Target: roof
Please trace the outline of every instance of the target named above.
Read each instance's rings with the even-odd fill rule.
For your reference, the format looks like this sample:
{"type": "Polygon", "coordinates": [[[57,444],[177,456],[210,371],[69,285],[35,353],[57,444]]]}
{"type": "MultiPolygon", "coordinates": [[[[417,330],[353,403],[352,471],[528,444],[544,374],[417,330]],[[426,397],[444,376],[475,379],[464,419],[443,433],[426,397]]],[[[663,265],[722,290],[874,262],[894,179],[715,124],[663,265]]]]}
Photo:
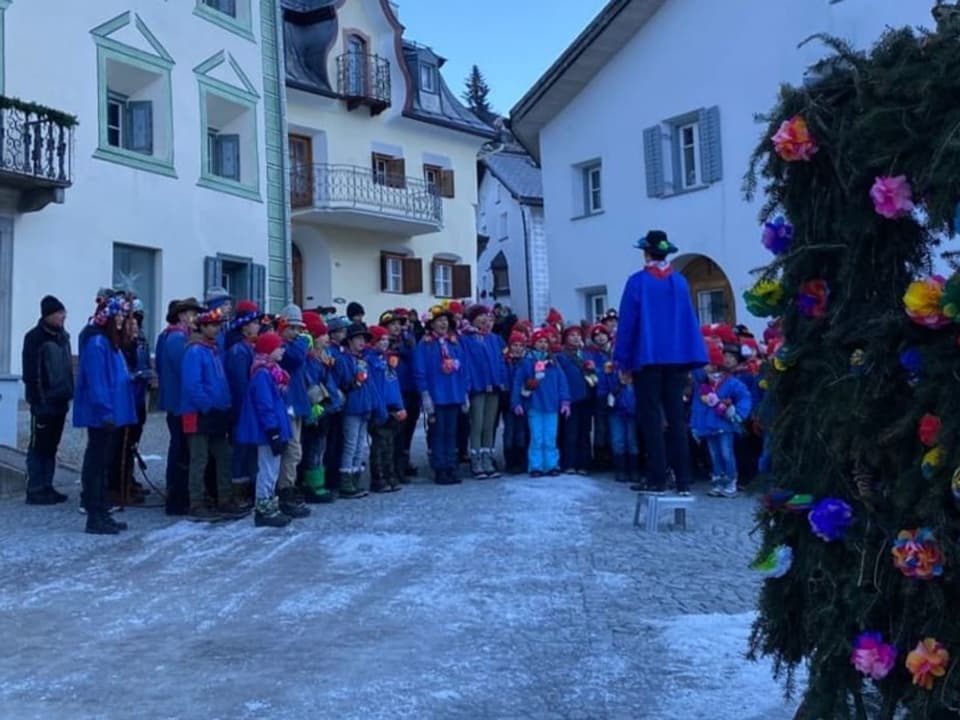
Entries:
{"type": "Polygon", "coordinates": [[[510,111],[510,126],[517,138],[537,161],[540,157],[539,136],[542,128],[570,103],[589,83],[596,75],[636,34],[654,16],[667,0],[611,0],[510,111]]]}
{"type": "Polygon", "coordinates": [[[530,156],[525,151],[508,149],[498,153],[489,155],[481,160],[492,175],[504,185],[514,198],[523,204],[543,205],[543,195],[541,171],[530,156]]]}

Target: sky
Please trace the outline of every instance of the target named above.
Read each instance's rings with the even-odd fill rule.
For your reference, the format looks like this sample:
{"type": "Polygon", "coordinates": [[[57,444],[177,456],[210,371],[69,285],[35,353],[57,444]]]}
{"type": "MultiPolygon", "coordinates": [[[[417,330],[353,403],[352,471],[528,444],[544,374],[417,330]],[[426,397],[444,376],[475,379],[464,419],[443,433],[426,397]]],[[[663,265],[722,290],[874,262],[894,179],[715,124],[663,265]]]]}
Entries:
{"type": "Polygon", "coordinates": [[[441,71],[449,86],[459,95],[472,65],[477,64],[491,89],[490,98],[494,111],[505,115],[599,12],[607,0],[398,0],[400,21],[406,28],[404,37],[431,47],[447,61],[441,71]]]}

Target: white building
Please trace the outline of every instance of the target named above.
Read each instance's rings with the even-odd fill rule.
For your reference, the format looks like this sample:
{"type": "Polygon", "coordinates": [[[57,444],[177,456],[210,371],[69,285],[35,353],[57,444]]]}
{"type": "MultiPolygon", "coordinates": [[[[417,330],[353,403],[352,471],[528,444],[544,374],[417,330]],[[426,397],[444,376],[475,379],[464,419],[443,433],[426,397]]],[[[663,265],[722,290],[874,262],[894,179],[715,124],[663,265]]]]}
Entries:
{"type": "Polygon", "coordinates": [[[293,234],[292,256],[294,300],[306,307],[333,304],[343,311],[348,301],[360,301],[372,319],[382,310],[399,306],[423,309],[440,298],[472,298],[476,264],[476,153],[494,134],[493,130],[460,104],[439,73],[445,60],[428,48],[405,39],[395,5],[384,0],[283,0],[291,193],[293,234]]]}
{"type": "Polygon", "coordinates": [[[510,306],[520,318],[545,317],[549,302],[549,283],[544,226],[543,195],[540,170],[528,153],[505,132],[505,146],[498,152],[482,156],[478,163],[480,180],[478,195],[478,267],[477,300],[489,304],[499,302],[510,306]]]}
{"type": "Polygon", "coordinates": [[[750,271],[770,260],[759,241],[759,199],[750,205],[743,200],[741,188],[749,157],[765,129],[754,117],[773,108],[780,83],[801,83],[805,69],[828,52],[816,40],[798,48],[803,40],[819,32],[839,36],[864,49],[877,39],[886,26],[932,25],[931,1],[875,0],[742,0],[715,2],[700,0],[612,0],[511,111],[511,129],[542,166],[550,281],[550,300],[567,318],[596,317],[608,304],[617,305],[625,279],[643,262],[631,243],[651,228],[665,229],[681,251],[674,264],[686,274],[702,321],[750,322],[740,295],[752,284],[750,271]]]}
{"type": "MultiPolygon", "coordinates": [[[[282,97],[276,0],[98,0],[89,3],[52,0],[0,0],[0,81],[3,95],[51,107],[78,119],[74,128],[66,117],[3,99],[0,144],[0,373],[20,371],[20,338],[37,320],[41,296],[55,293],[69,308],[68,328],[76,335],[92,310],[97,289],[111,284],[138,292],[145,303],[151,337],[162,325],[169,299],[201,295],[210,284],[225,285],[238,295],[265,301],[268,245],[285,247],[287,230],[283,164],[282,97]]],[[[270,289],[274,305],[288,295],[285,266],[275,267],[270,289]]]]}

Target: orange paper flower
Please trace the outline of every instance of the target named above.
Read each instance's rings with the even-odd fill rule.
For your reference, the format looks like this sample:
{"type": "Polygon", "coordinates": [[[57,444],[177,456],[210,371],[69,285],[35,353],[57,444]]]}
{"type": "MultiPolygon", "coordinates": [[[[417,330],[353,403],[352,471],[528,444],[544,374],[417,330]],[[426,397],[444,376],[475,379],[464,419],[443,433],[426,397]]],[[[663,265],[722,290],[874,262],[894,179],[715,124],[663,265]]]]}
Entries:
{"type": "Polygon", "coordinates": [[[949,653],[944,646],[935,639],[928,637],[918,644],[914,650],[909,653],[906,659],[906,666],[912,675],[913,684],[928,690],[932,689],[935,679],[945,676],[949,660],[949,653]]]}
{"type": "Polygon", "coordinates": [[[809,161],[818,150],[818,145],[810,133],[806,122],[802,116],[798,115],[788,120],[783,122],[772,139],[776,153],[784,160],[788,162],[801,161],[809,161]]]}

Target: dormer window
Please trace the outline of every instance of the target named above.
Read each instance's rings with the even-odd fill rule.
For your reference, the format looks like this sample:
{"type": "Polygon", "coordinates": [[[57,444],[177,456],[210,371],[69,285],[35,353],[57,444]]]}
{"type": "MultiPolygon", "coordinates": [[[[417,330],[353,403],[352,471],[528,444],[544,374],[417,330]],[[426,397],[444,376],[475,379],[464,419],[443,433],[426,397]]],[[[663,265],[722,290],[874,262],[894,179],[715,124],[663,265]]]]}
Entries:
{"type": "Polygon", "coordinates": [[[424,92],[433,93],[437,93],[437,69],[435,65],[427,64],[420,64],[420,90],[424,92]]]}

